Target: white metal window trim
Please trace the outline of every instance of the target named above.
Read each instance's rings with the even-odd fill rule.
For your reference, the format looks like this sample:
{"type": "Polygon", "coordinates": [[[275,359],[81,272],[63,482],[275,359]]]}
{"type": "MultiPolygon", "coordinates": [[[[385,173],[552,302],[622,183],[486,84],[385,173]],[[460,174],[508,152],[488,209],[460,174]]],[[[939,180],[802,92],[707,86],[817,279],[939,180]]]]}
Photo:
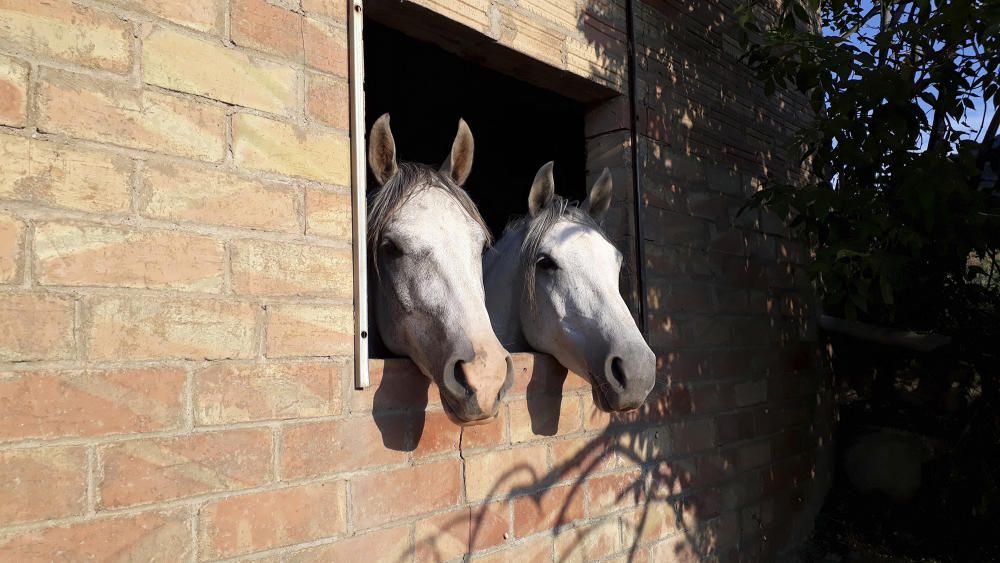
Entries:
{"type": "Polygon", "coordinates": [[[354,379],[356,389],[364,389],[370,385],[368,347],[369,336],[368,321],[367,241],[366,176],[364,76],[363,22],[364,12],[362,0],[352,0],[349,21],[349,71],[351,126],[351,182],[352,198],[354,305],[355,318],[354,331],[354,379]]]}

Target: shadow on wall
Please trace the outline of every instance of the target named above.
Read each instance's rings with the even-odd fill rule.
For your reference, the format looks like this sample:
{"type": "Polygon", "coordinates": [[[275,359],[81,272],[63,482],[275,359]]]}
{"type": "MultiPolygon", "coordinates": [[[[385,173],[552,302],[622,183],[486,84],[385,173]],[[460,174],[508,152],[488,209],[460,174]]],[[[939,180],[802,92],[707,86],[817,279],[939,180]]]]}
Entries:
{"type": "MultiPolygon", "coordinates": [[[[435,525],[433,534],[416,535],[416,551],[435,560],[453,559],[455,538],[466,545],[467,553],[498,545],[497,530],[507,533],[507,517],[502,504],[509,501],[513,506],[514,536],[519,539],[539,533],[556,535],[558,560],[601,557],[623,552],[633,561],[640,547],[664,536],[672,536],[670,560],[701,560],[715,553],[715,532],[705,533],[698,521],[718,514],[718,496],[684,494],[694,474],[686,465],[697,463],[696,459],[666,463],[667,452],[689,453],[714,441],[703,425],[654,425],[669,418],[668,398],[662,395],[635,414],[613,417],[594,410],[588,384],[546,356],[519,355],[517,382],[506,400],[505,416],[496,422],[510,442],[486,451],[476,445],[476,435],[493,431],[488,426],[459,429],[460,454],[465,463],[467,503],[480,503],[435,525]],[[509,464],[484,466],[477,462],[502,451],[509,453],[509,464]],[[541,442],[554,454],[550,464],[545,450],[532,446],[541,442]],[[581,412],[580,401],[589,408],[581,412]],[[624,545],[620,526],[624,526],[624,545]]],[[[426,417],[435,415],[440,401],[434,389],[406,361],[387,361],[374,397],[373,414],[385,447],[410,453],[436,440],[435,432],[425,432],[426,417]]]]}
{"type": "MultiPolygon", "coordinates": [[[[421,459],[459,457],[464,469],[458,510],[427,516],[417,522],[414,546],[419,560],[448,560],[478,552],[510,560],[533,560],[536,548],[546,561],[553,540],[557,561],[601,558],[617,555],[629,561],[702,561],[725,556],[732,560],[767,560],[782,541],[787,520],[774,518],[778,509],[791,512],[791,505],[803,503],[803,487],[816,478],[816,459],[786,453],[823,439],[807,431],[789,434],[774,429],[786,427],[792,408],[743,410],[735,427],[717,415],[697,416],[702,411],[730,410],[736,394],[687,386],[682,379],[714,379],[722,371],[751,358],[732,354],[682,365],[667,357],[663,371],[675,371],[682,381],[662,375],[647,404],[637,412],[611,415],[595,409],[589,384],[544,355],[519,354],[515,355],[516,379],[498,419],[489,425],[459,428],[445,418],[436,389],[406,360],[373,362],[372,414],[385,447],[421,459]]],[[[800,408],[801,420],[810,417],[800,408]]]]}

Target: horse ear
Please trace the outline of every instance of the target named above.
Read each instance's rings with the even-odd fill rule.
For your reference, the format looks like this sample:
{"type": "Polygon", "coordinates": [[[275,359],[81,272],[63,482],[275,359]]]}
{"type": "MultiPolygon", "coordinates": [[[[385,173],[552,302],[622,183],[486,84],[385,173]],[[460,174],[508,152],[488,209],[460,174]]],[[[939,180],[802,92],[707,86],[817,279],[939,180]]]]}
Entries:
{"type": "Polygon", "coordinates": [[[601,220],[610,207],[613,183],[609,170],[605,168],[598,179],[592,187],[586,199],[582,205],[583,210],[587,212],[595,219],[599,221],[601,220]]]}
{"type": "Polygon", "coordinates": [[[450,153],[441,167],[440,172],[449,176],[460,186],[464,184],[470,174],[473,162],[474,140],[470,129],[464,119],[460,119],[457,133],[450,153]]]}
{"type": "Polygon", "coordinates": [[[530,215],[534,217],[550,204],[554,196],[554,187],[553,170],[554,162],[550,161],[542,166],[537,172],[530,191],[528,201],[530,215]]]}
{"type": "Polygon", "coordinates": [[[390,119],[389,114],[385,113],[374,123],[369,135],[369,164],[377,181],[383,186],[397,173],[396,150],[394,140],[389,123],[390,119]]]}

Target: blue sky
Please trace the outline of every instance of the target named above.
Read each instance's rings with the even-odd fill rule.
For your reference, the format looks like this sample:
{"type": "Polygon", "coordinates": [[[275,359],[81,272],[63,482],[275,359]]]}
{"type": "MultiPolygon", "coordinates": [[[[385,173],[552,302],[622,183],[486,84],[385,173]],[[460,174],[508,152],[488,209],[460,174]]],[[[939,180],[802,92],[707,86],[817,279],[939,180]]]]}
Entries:
{"type": "MultiPolygon", "coordinates": [[[[958,122],[953,122],[953,126],[956,130],[965,132],[971,138],[981,139],[986,123],[987,125],[997,109],[994,107],[989,107],[981,97],[973,100],[974,108],[967,111],[963,119],[958,122]]],[[[878,26],[878,17],[871,19],[870,24],[866,27],[871,31],[876,31],[878,26]]],[[[861,6],[864,11],[868,11],[873,5],[872,1],[866,0],[862,2],[861,6]]],[[[861,48],[866,48],[855,40],[851,38],[851,43],[861,48]]],[[[826,33],[833,34],[828,30],[823,30],[826,33]]]]}

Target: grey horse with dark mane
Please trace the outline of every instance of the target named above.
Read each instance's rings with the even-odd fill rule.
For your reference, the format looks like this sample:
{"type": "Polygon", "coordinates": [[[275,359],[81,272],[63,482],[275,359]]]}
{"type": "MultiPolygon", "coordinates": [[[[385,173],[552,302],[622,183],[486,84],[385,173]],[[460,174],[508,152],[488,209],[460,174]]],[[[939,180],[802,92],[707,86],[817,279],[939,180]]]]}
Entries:
{"type": "Polygon", "coordinates": [[[606,168],[582,204],[576,205],[556,195],[552,173],[553,163],[549,162],[538,171],[529,196],[529,215],[509,225],[504,235],[484,259],[487,307],[496,333],[505,347],[511,351],[535,350],[550,354],[566,367],[590,380],[596,405],[607,411],[625,411],[637,408],[645,401],[655,382],[655,356],[641,335],[619,291],[619,276],[623,257],[606,237],[599,224],[610,206],[612,181],[606,168]]]}
{"type": "Polygon", "coordinates": [[[493,331],[486,311],[481,259],[491,241],[486,225],[462,186],[471,171],[474,144],[471,132],[462,120],[451,152],[438,170],[420,164],[397,162],[395,144],[386,113],[374,123],[369,138],[369,163],[380,188],[369,201],[368,242],[373,273],[371,297],[379,339],[391,352],[411,358],[421,371],[438,385],[446,411],[459,423],[485,422],[497,415],[502,397],[513,381],[513,363],[493,331]]]}

